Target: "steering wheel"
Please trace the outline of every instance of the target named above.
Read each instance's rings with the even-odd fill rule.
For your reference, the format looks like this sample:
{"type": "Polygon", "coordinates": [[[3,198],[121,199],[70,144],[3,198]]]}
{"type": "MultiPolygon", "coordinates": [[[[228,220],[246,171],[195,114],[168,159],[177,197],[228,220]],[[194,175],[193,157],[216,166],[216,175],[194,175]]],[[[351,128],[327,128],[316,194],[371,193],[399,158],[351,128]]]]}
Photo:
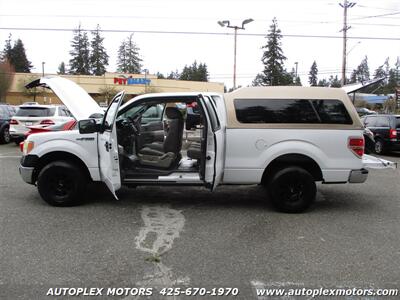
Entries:
{"type": "Polygon", "coordinates": [[[127,117],[127,119],[129,122],[131,126],[131,128],[133,132],[136,136],[140,136],[141,120],[141,116],[140,114],[134,117],[127,117]]]}

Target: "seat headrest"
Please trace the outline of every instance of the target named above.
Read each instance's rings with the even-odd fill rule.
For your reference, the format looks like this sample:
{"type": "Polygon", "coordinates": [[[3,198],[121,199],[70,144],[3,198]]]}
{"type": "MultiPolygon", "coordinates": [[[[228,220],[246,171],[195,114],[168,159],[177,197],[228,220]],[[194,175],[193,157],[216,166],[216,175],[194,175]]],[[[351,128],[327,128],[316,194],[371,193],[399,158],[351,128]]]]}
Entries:
{"type": "Polygon", "coordinates": [[[174,107],[167,107],[166,110],[166,115],[168,119],[182,119],[182,115],[178,108],[174,107]]]}

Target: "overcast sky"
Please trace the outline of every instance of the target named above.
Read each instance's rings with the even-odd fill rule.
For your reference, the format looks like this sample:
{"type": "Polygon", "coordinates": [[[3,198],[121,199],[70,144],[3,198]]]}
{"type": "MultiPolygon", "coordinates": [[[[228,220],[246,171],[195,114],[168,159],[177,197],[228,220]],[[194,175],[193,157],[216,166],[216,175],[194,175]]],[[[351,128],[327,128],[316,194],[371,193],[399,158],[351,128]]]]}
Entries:
{"type": "MultiPolygon", "coordinates": [[[[319,79],[332,75],[340,75],[342,56],[342,38],[312,38],[303,36],[341,36],[340,30],[343,26],[343,10],[335,0],[198,0],[34,0],[0,0],[0,48],[4,49],[4,42],[11,32],[13,40],[19,38],[24,42],[28,58],[34,65],[32,72],[40,72],[44,60],[46,73],[55,73],[62,60],[68,65],[70,45],[73,35],[72,31],[14,30],[8,28],[54,29],[75,29],[80,23],[83,29],[94,29],[98,23],[102,29],[123,32],[104,32],[104,43],[110,58],[109,71],[113,72],[116,68],[117,50],[122,40],[128,36],[130,32],[134,32],[134,40],[140,49],[143,66],[153,73],[161,72],[165,74],[177,69],[181,71],[185,64],[189,65],[195,60],[207,64],[211,81],[224,82],[228,88],[232,86],[233,60],[233,42],[232,29],[222,28],[216,22],[220,20],[230,20],[232,25],[241,25],[242,20],[249,18],[254,19],[238,37],[237,60],[237,84],[248,85],[263,68],[261,61],[262,47],[266,42],[265,36],[274,16],[283,35],[282,46],[287,59],[285,66],[290,71],[298,61],[298,70],[304,86],[308,84],[307,74],[313,61],[316,60],[319,71],[319,79]],[[166,32],[186,32],[186,34],[170,33],[166,32]],[[289,35],[301,35],[304,37],[294,37],[289,35]]],[[[400,0],[354,0],[357,4],[349,10],[348,17],[351,28],[348,32],[349,37],[359,37],[348,40],[348,73],[357,66],[367,54],[371,73],[389,57],[392,66],[400,52],[400,0]],[[369,38],[389,38],[387,39],[359,39],[360,37],[369,38]]]]}

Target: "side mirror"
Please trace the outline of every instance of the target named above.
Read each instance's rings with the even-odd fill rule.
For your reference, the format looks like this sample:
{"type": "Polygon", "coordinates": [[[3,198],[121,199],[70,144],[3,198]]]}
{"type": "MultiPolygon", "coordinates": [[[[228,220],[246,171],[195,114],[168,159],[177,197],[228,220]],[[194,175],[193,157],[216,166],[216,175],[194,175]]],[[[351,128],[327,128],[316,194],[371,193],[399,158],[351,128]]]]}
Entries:
{"type": "Polygon", "coordinates": [[[100,128],[100,124],[97,124],[95,119],[87,119],[83,120],[80,120],[78,123],[79,133],[83,134],[87,134],[92,133],[99,132],[100,128]]]}

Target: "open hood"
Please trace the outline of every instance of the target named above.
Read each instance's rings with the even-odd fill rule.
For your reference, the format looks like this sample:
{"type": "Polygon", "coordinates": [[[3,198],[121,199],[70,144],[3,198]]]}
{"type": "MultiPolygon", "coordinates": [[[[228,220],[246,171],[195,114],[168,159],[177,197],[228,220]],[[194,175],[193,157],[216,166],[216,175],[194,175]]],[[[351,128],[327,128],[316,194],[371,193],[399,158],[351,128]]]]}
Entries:
{"type": "Polygon", "coordinates": [[[379,79],[374,79],[369,81],[363,82],[365,83],[360,83],[345,85],[341,88],[345,90],[347,94],[352,93],[358,92],[360,90],[373,84],[375,84],[381,81],[385,80],[385,78],[377,78],[379,79]]]}
{"type": "Polygon", "coordinates": [[[29,89],[36,87],[43,87],[51,89],[58,97],[69,110],[78,121],[84,119],[86,119],[95,114],[99,114],[103,115],[104,111],[90,95],[81,87],[74,82],[64,78],[55,76],[48,76],[33,81],[26,85],[25,87],[29,89]]]}

